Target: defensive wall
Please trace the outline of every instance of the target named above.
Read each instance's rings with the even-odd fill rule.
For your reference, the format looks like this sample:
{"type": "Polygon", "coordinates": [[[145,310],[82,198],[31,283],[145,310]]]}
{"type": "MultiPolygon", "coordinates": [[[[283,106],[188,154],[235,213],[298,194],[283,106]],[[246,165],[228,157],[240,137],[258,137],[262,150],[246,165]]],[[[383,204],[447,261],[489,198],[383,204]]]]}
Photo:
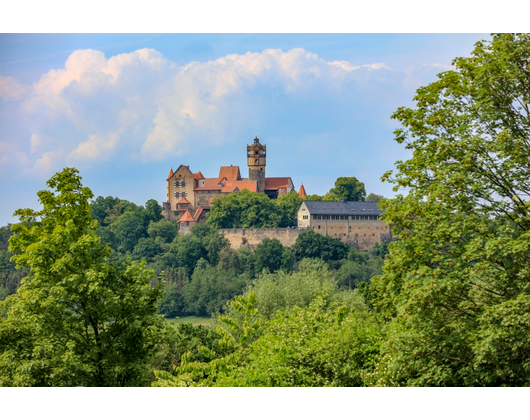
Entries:
{"type": "MultiPolygon", "coordinates": [[[[313,227],[314,231],[340,240],[351,245],[360,250],[369,250],[375,243],[379,243],[383,240],[388,242],[392,240],[387,227],[381,222],[365,221],[367,222],[354,224],[351,230],[347,227],[342,226],[338,223],[331,223],[313,227]],[[325,225],[327,229],[323,229],[325,225]]],[[[300,232],[313,228],[276,228],[232,229],[218,229],[218,232],[223,234],[229,241],[232,249],[237,249],[242,246],[246,246],[253,250],[265,238],[274,239],[278,239],[283,246],[293,246],[300,232]]]]}
{"type": "Polygon", "coordinates": [[[218,232],[223,234],[230,241],[231,248],[236,249],[240,248],[242,246],[246,246],[254,250],[258,244],[265,238],[274,239],[272,238],[278,239],[283,246],[292,246],[295,242],[300,232],[308,229],[296,228],[248,228],[246,229],[218,229],[218,232]]]}

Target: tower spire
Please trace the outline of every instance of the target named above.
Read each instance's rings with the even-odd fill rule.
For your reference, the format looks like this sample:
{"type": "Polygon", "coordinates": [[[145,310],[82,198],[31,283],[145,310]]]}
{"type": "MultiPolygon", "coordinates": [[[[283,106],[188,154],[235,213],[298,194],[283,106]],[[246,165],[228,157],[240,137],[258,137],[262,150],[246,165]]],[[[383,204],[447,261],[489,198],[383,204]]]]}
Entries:
{"type": "Polygon", "coordinates": [[[247,159],[249,170],[249,180],[257,182],[257,188],[259,192],[265,192],[265,179],[266,157],[266,145],[261,145],[257,136],[256,135],[253,144],[247,146],[247,159]]]}

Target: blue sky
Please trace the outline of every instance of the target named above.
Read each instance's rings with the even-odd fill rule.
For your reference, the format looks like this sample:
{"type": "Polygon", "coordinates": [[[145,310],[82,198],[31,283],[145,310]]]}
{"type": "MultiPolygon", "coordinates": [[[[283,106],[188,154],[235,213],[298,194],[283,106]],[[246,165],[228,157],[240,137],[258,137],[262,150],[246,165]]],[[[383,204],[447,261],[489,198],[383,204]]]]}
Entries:
{"type": "Polygon", "coordinates": [[[11,214],[20,207],[38,208],[36,193],[55,172],[67,166],[79,168],[84,183],[97,195],[116,196],[141,204],[152,198],[162,202],[165,197],[165,180],[170,168],[185,164],[209,177],[216,176],[221,165],[239,165],[243,176],[248,176],[245,157],[246,146],[257,135],[268,150],[267,176],[291,176],[297,190],[303,182],[308,193],[326,194],[339,176],[354,176],[365,183],[367,191],[393,197],[391,186],[380,181],[382,174],[393,167],[396,160],[408,158],[409,153],[392,139],[396,123],[389,118],[399,106],[410,106],[416,89],[435,80],[438,73],[450,69],[453,57],[469,55],[478,40],[491,38],[486,34],[172,34],[165,35],[127,34],[0,34],[0,225],[15,221],[11,214]]]}

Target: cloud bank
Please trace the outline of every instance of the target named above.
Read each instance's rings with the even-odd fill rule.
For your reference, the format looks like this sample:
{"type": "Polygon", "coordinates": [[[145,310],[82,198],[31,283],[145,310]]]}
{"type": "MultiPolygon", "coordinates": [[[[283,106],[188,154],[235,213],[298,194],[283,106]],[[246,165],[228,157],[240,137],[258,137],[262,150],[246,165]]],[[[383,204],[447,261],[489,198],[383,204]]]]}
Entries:
{"type": "Polygon", "coordinates": [[[355,64],[344,61],[326,61],[315,54],[298,47],[286,52],[276,49],[230,55],[206,62],[192,62],[180,65],[167,59],[157,50],[143,49],[106,58],[103,52],[90,49],[76,51],[69,56],[62,68],[50,70],[31,86],[23,85],[13,78],[0,76],[0,99],[26,121],[29,132],[25,140],[8,138],[0,131],[0,162],[16,165],[26,171],[42,174],[51,172],[65,165],[89,165],[118,156],[135,160],[154,161],[184,154],[199,138],[202,146],[222,144],[233,131],[233,127],[250,118],[258,105],[253,102],[255,93],[263,89],[290,97],[301,97],[312,94],[324,95],[328,92],[338,92],[360,72],[370,73],[391,70],[383,63],[355,64]]]}

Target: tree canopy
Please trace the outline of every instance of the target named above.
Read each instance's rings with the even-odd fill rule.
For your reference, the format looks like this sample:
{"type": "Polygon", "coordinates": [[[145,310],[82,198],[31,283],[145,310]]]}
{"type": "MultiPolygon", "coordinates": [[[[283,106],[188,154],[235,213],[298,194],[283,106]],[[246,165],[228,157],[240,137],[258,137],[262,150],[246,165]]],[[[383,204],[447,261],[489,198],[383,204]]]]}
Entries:
{"type": "Polygon", "coordinates": [[[373,384],[426,386],[526,385],[530,384],[530,269],[530,161],[530,34],[499,34],[488,42],[478,42],[470,57],[454,59],[455,69],[440,74],[437,81],[417,90],[414,108],[400,107],[393,117],[402,124],[396,132],[396,141],[413,151],[412,159],[397,164],[397,174],[388,173],[383,177],[399,188],[408,188],[408,194],[385,201],[384,220],[394,225],[393,232],[398,241],[392,243],[383,274],[373,282],[377,292],[376,305],[392,318],[385,354],[373,384]]]}
{"type": "Polygon", "coordinates": [[[339,200],[354,201],[365,201],[366,193],[364,183],[361,182],[354,177],[339,177],[336,181],[334,187],[330,190],[329,194],[335,197],[339,200]]]}
{"type": "Polygon", "coordinates": [[[110,248],[100,243],[100,239],[95,233],[97,222],[91,218],[89,202],[93,193],[82,185],[77,169],[67,168],[52,177],[47,183],[50,189],[38,192],[39,200],[43,207],[41,211],[22,209],[15,212],[21,223],[13,225],[12,230],[17,234],[11,237],[9,248],[18,267],[29,267],[29,273],[16,293],[0,303],[0,386],[131,386],[145,385],[149,374],[147,356],[158,340],[157,332],[162,330],[161,318],[156,314],[161,289],[149,287],[153,273],[142,264],[135,263],[122,267],[109,262],[110,248]]]}

